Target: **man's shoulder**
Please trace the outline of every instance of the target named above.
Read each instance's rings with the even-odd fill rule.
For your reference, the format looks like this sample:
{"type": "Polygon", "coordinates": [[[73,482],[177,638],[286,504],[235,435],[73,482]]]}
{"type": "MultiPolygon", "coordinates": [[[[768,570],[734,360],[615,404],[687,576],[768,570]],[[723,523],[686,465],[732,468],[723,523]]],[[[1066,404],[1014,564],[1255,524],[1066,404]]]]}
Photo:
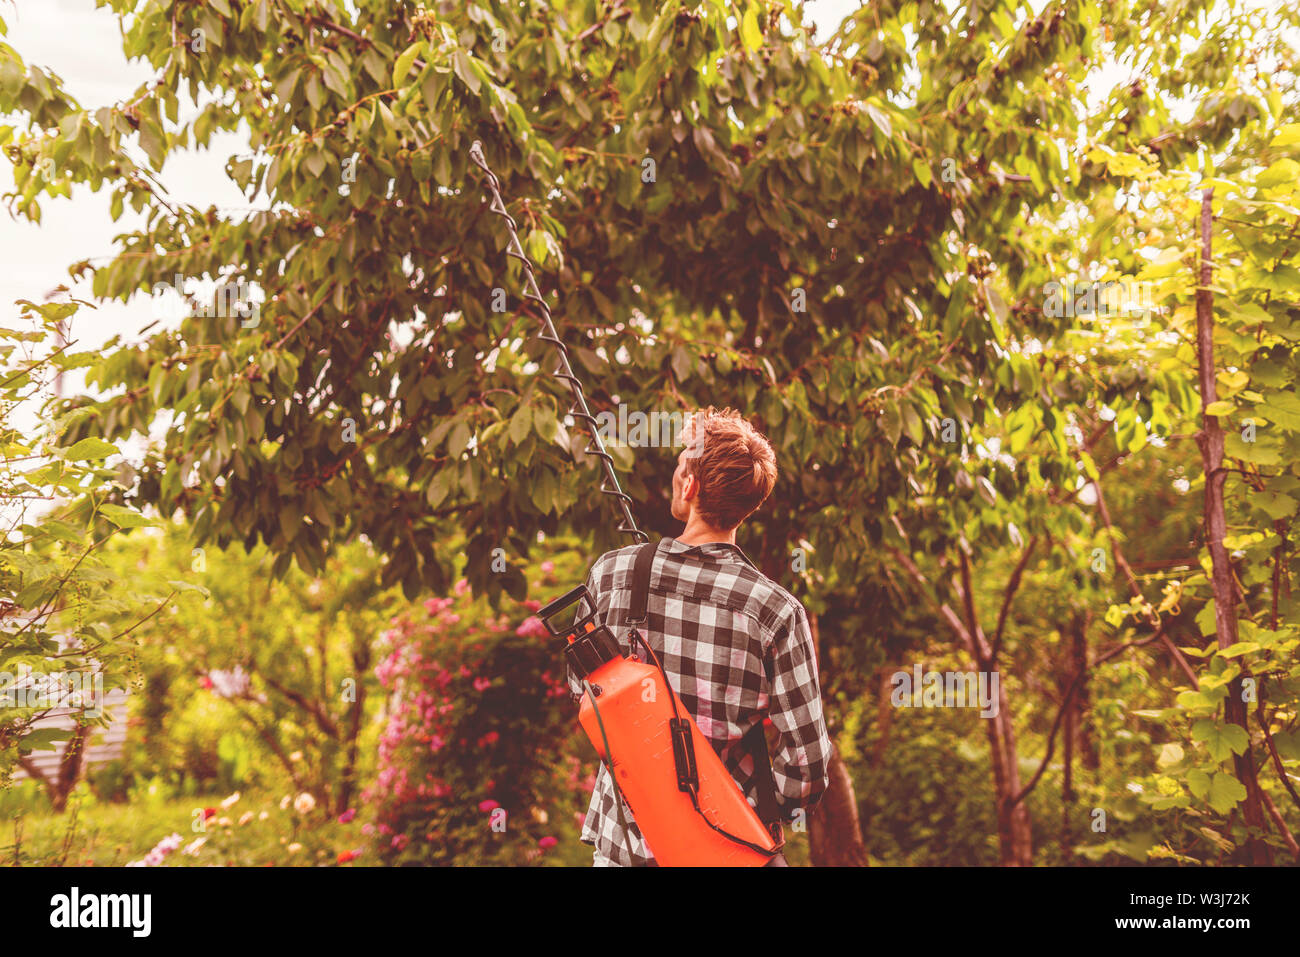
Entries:
{"type": "Polygon", "coordinates": [[[737,571],[737,577],[746,583],[752,597],[758,606],[766,610],[768,618],[775,623],[794,623],[804,612],[802,604],[793,594],[780,584],[749,564],[741,564],[742,571],[737,571]]]}
{"type": "Polygon", "coordinates": [[[602,579],[631,568],[635,560],[635,555],[641,546],[637,543],[605,552],[598,557],[591,567],[590,572],[591,578],[599,585],[602,579]]]}
{"type": "MultiPolygon", "coordinates": [[[[726,590],[732,603],[744,606],[739,608],[769,627],[778,628],[791,626],[806,614],[800,601],[784,587],[747,562],[738,559],[733,563],[725,563],[726,590]]],[[[640,544],[633,544],[602,553],[591,566],[590,577],[595,587],[599,590],[630,582],[632,571],[640,544]]],[[[711,580],[713,588],[718,584],[715,565],[711,580]]],[[[713,599],[719,597],[714,590],[713,599]]]]}

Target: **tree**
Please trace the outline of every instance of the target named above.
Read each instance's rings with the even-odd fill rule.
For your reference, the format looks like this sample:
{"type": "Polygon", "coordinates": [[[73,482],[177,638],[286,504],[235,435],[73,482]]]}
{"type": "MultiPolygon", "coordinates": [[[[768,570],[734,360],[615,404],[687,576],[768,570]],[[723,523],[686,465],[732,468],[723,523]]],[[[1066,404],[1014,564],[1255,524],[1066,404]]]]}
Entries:
{"type": "MultiPolygon", "coordinates": [[[[822,661],[852,655],[856,636],[838,613],[909,560],[965,553],[961,534],[991,487],[1004,496],[1017,480],[976,454],[976,435],[1018,409],[1056,450],[1038,463],[1044,480],[1073,490],[1080,475],[1035,348],[1075,325],[1041,307],[1042,285],[1060,270],[1070,216],[1112,194],[1104,165],[1077,150],[1079,131],[1120,153],[1151,142],[1169,164],[1227,143],[1262,112],[1251,90],[1208,103],[1187,123],[1171,116],[1172,96],[1219,87],[1248,38],[1249,16],[1234,16],[1189,54],[1168,40],[1195,31],[1208,3],[1108,5],[1051,2],[1036,15],[1010,4],[870,3],[851,14],[823,45],[810,44],[794,4],[714,0],[696,7],[649,3],[439,4],[431,10],[371,2],[150,4],[116,0],[128,53],[146,58],[159,72],[130,102],[89,114],[3,49],[6,95],[37,124],[10,144],[23,159],[14,210],[38,216],[37,197],[84,181],[149,214],[113,261],[92,271],[95,296],[125,300],[177,275],[232,283],[176,327],[112,349],[91,375],[108,399],[75,401],[68,441],[146,432],[165,411],[176,413],[134,489],[136,500],[188,514],[200,542],[267,544],[281,573],[291,561],[312,572],[341,544],[365,535],[385,557],[383,583],[444,591],[461,561],[476,590],[522,597],[523,579],[491,575],[494,549],[525,556],[536,531],[577,530],[598,550],[617,542],[578,428],[538,369],[554,357],[527,337],[537,329],[467,156],[471,141],[482,140],[596,407],[647,410],[727,403],[753,414],[787,464],[770,507],[742,544],[818,611],[822,661]],[[236,218],[170,202],[154,178],[170,153],[245,124],[254,154],[231,158],[230,177],[267,210],[236,218]],[[1155,65],[1155,90],[1127,89],[1090,111],[1081,85],[1098,56],[1131,51],[1155,65]],[[178,122],[184,89],[205,101],[197,117],[178,122]],[[805,572],[792,571],[796,544],[814,559],[805,572]],[[137,142],[151,168],[138,168],[125,149],[137,142]],[[464,555],[448,551],[456,530],[467,536],[464,555]]],[[[666,506],[670,456],[615,454],[644,524],[660,534],[675,531],[666,506]]],[[[1001,730],[995,764],[1016,765],[1009,724],[1001,730]]],[[[1009,839],[1007,860],[1026,860],[1024,841],[1009,839]]]]}
{"type": "Polygon", "coordinates": [[[280,581],[269,575],[272,558],[262,548],[246,554],[239,546],[224,551],[192,547],[188,528],[176,522],[148,536],[133,536],[115,545],[106,559],[117,574],[185,581],[203,592],[174,602],[170,608],[136,630],[142,659],[152,664],[168,662],[178,674],[178,693],[216,693],[231,703],[248,735],[299,793],[308,791],[324,806],[339,815],[353,805],[363,775],[374,766],[359,753],[361,732],[376,710],[371,698],[380,688],[374,673],[373,643],[391,614],[404,606],[378,584],[378,558],[360,541],[339,549],[316,576],[293,570],[280,581]]]}
{"type": "Polygon", "coordinates": [[[0,539],[0,782],[7,782],[17,764],[42,783],[55,809],[61,811],[80,774],[83,748],[95,728],[105,726],[110,718],[102,707],[106,693],[127,685],[133,630],[163,607],[181,585],[163,582],[153,590],[114,576],[99,556],[119,531],[149,523],[137,510],[112,501],[124,490],[122,470],[104,464],[118,449],[99,438],[87,438],[69,446],[57,445],[63,422],[56,416],[34,435],[22,422],[24,417],[43,413],[54,377],[89,364],[90,353],[71,351],[70,341],[51,349],[50,342],[80,305],[75,302],[36,304],[22,301],[24,319],[33,320],[33,330],[0,329],[0,489],[5,534],[0,539]],[[31,759],[30,752],[47,750],[65,741],[56,774],[46,774],[31,759]],[[72,714],[73,727],[38,726],[53,714],[72,714]]]}

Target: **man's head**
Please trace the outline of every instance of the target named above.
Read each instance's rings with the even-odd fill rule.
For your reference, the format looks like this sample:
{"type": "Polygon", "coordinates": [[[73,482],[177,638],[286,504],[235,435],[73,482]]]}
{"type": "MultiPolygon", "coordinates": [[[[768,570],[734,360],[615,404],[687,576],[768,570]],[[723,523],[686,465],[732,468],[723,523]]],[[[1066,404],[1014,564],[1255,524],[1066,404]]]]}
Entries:
{"type": "Polygon", "coordinates": [[[691,415],[681,434],[685,447],[678,457],[678,465],[673,477],[672,515],[678,520],[689,522],[693,514],[713,530],[730,531],[764,502],[774,487],[777,476],[775,455],[768,441],[736,411],[729,409],[718,410],[711,406],[691,415]]]}

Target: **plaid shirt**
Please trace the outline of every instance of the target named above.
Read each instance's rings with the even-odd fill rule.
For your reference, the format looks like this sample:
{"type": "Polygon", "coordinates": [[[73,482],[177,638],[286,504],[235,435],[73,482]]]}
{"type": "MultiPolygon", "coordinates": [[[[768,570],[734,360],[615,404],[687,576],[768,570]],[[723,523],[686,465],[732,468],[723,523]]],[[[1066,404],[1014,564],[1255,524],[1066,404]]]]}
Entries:
{"type": "MultiPolygon", "coordinates": [[[[824,723],[813,644],[805,609],[792,595],[758,571],[738,547],[724,543],[684,544],[668,537],[659,543],[651,572],[646,623],[637,627],[659,658],[681,700],[754,807],[757,803],[753,756],[741,745],[744,735],[767,715],[779,733],[781,743],[772,763],[777,806],[788,821],[796,808],[812,809],[827,788],[831,746],[824,723]]],[[[622,866],[656,866],[625,802],[622,808],[627,830],[620,826],[608,773],[602,762],[580,839],[622,866]]],[[[631,581],[636,545],[603,554],[593,566],[587,582],[602,619],[616,636],[625,654],[631,652],[625,620],[631,603],[631,581]]],[[[581,684],[569,668],[568,681],[575,703],[583,696],[581,684]]]]}

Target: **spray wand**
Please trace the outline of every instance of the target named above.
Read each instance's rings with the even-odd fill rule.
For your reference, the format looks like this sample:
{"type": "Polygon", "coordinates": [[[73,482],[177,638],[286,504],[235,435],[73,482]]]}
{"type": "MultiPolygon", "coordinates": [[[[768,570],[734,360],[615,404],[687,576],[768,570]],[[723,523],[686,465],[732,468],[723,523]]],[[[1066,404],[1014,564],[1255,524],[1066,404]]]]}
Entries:
{"type": "Polygon", "coordinates": [[[623,521],[616,530],[632,535],[637,543],[648,542],[648,536],[637,528],[630,506],[632,499],[621,490],[611,457],[605,449],[596,426],[596,418],[591,415],[581,383],[574,373],[566,346],[558,337],[549,308],[537,285],[533,267],[526,255],[518,237],[516,223],[507,210],[501,194],[499,181],[486,163],[480,141],[475,140],[469,150],[470,159],[485,173],[492,200],[489,209],[505,221],[511,238],[505,253],[521,262],[525,273],[524,297],[538,304],[542,314],[542,332],[536,338],[555,346],[559,354],[559,366],[551,375],[568,383],[575,402],[568,414],[584,422],[593,441],[583,453],[599,457],[605,475],[599,492],[617,499],[623,521]]]}

